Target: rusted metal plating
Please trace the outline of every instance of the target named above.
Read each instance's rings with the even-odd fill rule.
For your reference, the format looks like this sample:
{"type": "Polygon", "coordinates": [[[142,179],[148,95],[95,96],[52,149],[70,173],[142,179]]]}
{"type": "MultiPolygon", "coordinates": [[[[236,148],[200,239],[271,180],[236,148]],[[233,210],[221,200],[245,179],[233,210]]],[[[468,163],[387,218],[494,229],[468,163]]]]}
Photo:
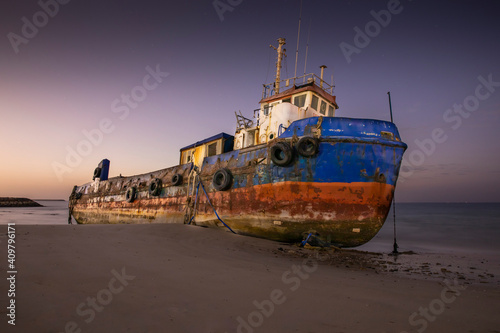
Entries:
{"type": "Polygon", "coordinates": [[[361,245],[371,239],[381,228],[389,211],[403,153],[406,148],[393,124],[377,121],[360,133],[351,119],[343,118],[319,118],[314,121],[306,119],[295,123],[279,138],[269,143],[205,158],[197,174],[193,177],[193,164],[187,164],[137,176],[111,178],[106,181],[96,181],[76,188],[71,197],[72,214],[79,223],[185,223],[186,217],[193,213],[196,198],[196,214],[193,220],[195,224],[209,226],[221,226],[206,198],[188,188],[187,179],[203,183],[212,204],[222,219],[238,233],[277,240],[294,242],[301,240],[304,234],[314,232],[324,239],[338,246],[348,247],[361,245]],[[290,164],[282,167],[273,162],[270,153],[273,146],[283,142],[292,147],[293,158],[290,164]],[[300,156],[294,148],[300,139],[306,136],[317,138],[319,145],[317,154],[311,157],[300,156]],[[230,188],[218,191],[213,184],[213,174],[222,169],[229,170],[232,178],[230,188]],[[158,196],[149,193],[149,185],[158,178],[163,185],[158,196]],[[136,188],[136,197],[131,203],[125,200],[127,188],[136,188]],[[171,179],[176,175],[180,175],[184,182],[174,185],[171,179]],[[393,134],[393,139],[380,135],[382,129],[393,134]]]}

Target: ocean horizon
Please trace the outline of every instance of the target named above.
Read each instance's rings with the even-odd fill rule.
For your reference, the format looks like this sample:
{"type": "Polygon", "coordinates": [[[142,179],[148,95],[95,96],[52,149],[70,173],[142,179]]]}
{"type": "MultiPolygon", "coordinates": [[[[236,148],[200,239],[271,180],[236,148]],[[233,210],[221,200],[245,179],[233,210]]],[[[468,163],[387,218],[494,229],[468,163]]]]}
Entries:
{"type": "MultiPolygon", "coordinates": [[[[496,202],[471,203],[457,202],[425,203],[417,202],[402,202],[396,204],[396,234],[400,252],[412,251],[419,253],[456,253],[492,254],[500,251],[500,203],[496,202]]],[[[60,225],[68,223],[68,201],[61,201],[57,199],[50,200],[35,200],[44,207],[30,207],[0,208],[0,225],[11,223],[22,225],[60,225]]],[[[388,253],[392,251],[394,239],[394,227],[393,212],[392,207],[386,221],[379,233],[367,243],[354,249],[356,250],[374,252],[388,253]]]]}

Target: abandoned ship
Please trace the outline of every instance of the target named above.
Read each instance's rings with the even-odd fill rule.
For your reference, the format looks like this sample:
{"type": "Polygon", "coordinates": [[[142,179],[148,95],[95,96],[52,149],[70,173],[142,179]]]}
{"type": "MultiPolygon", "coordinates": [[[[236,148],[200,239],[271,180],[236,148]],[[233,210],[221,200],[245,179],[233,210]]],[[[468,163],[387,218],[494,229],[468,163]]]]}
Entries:
{"type": "Polygon", "coordinates": [[[260,108],[254,111],[254,121],[236,113],[237,125],[235,136],[222,133],[180,149],[180,162],[177,166],[133,176],[108,178],[110,162],[105,158],[94,171],[93,181],[73,188],[69,201],[70,215],[79,223],[181,223],[224,228],[235,233],[288,242],[298,242],[311,233],[330,244],[342,247],[354,247],[365,243],[375,236],[385,222],[392,202],[403,154],[406,148],[394,123],[380,120],[334,117],[338,108],[332,85],[323,80],[325,66],[321,67],[321,77],[312,74],[281,80],[281,64],[284,54],[285,39],[278,38],[276,80],[264,86],[260,108]]]}

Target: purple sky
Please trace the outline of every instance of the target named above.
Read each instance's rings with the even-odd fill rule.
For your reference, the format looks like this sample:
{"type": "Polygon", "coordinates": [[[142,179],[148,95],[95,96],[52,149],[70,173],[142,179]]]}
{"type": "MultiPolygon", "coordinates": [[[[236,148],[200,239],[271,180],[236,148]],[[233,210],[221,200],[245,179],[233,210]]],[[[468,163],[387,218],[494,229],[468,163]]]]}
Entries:
{"type": "MultiPolygon", "coordinates": [[[[235,123],[234,110],[250,116],[261,98],[262,84],[273,81],[275,55],[269,47],[279,36],[287,39],[287,58],[282,75],[293,77],[300,1],[220,0],[229,10],[217,12],[212,1],[70,1],[55,8],[55,0],[41,0],[52,16],[43,13],[39,2],[6,0],[0,4],[0,120],[1,157],[0,196],[25,196],[33,198],[67,198],[73,185],[89,182],[95,167],[103,157],[111,160],[111,176],[143,173],[176,165],[179,157],[179,148],[223,131],[234,135],[235,123]],[[124,95],[135,96],[137,102],[122,99],[124,95]],[[156,79],[149,73],[157,70],[156,79]],[[35,22],[37,31],[29,28],[35,22]]],[[[405,142],[409,144],[397,192],[397,201],[500,201],[500,158],[498,154],[500,115],[500,3],[496,1],[451,1],[417,0],[386,1],[332,1],[304,0],[298,72],[302,74],[309,28],[310,32],[307,72],[319,72],[319,65],[327,65],[326,78],[334,74],[339,109],[336,116],[389,119],[387,91],[391,91],[395,121],[405,142]],[[356,31],[367,33],[369,40],[363,39],[356,31]],[[373,13],[380,16],[378,24],[373,13]]]]}

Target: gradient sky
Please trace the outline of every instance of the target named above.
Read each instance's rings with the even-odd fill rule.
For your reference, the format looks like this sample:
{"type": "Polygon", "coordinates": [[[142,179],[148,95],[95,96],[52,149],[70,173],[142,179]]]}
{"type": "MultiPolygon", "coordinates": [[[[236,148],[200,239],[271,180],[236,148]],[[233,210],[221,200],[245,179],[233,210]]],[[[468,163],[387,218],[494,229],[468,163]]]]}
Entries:
{"type": "MultiPolygon", "coordinates": [[[[69,1],[50,16],[41,14],[41,5],[35,0],[3,0],[0,5],[0,140],[0,196],[24,196],[34,198],[68,198],[73,186],[90,181],[95,167],[103,157],[111,160],[111,176],[143,173],[176,165],[179,158],[179,148],[223,131],[234,135],[236,109],[250,117],[261,97],[262,84],[273,82],[275,55],[268,44],[277,45],[277,37],[286,37],[288,58],[282,72],[285,77],[293,77],[300,0],[232,0],[231,10],[218,14],[212,0],[202,1],[69,1]],[[168,73],[127,115],[119,98],[142,85],[149,68],[168,73]],[[108,131],[85,151],[86,155],[67,166],[68,151],[84,147],[85,131],[97,130],[104,119],[108,131]],[[22,25],[35,20],[39,26],[37,34],[22,25]],[[66,165],[66,172],[57,176],[53,165],[66,165]]],[[[337,116],[389,119],[387,91],[391,91],[395,122],[404,141],[409,144],[396,196],[398,201],[470,201],[500,201],[500,161],[498,145],[500,141],[500,3],[496,1],[471,1],[401,0],[399,6],[393,8],[394,1],[331,1],[309,0],[303,5],[298,72],[303,74],[306,43],[310,32],[307,71],[319,73],[319,65],[327,65],[326,78],[334,74],[335,92],[339,106],[337,116]],[[394,11],[389,22],[374,24],[373,13],[389,9],[394,11]],[[354,46],[359,46],[348,62],[340,45],[354,46]],[[356,39],[356,26],[362,31],[369,27],[370,41],[356,39]],[[479,78],[497,83],[484,87],[479,78]],[[469,110],[455,112],[465,102],[469,110]]],[[[42,0],[53,12],[55,0],[42,0]]]]}

